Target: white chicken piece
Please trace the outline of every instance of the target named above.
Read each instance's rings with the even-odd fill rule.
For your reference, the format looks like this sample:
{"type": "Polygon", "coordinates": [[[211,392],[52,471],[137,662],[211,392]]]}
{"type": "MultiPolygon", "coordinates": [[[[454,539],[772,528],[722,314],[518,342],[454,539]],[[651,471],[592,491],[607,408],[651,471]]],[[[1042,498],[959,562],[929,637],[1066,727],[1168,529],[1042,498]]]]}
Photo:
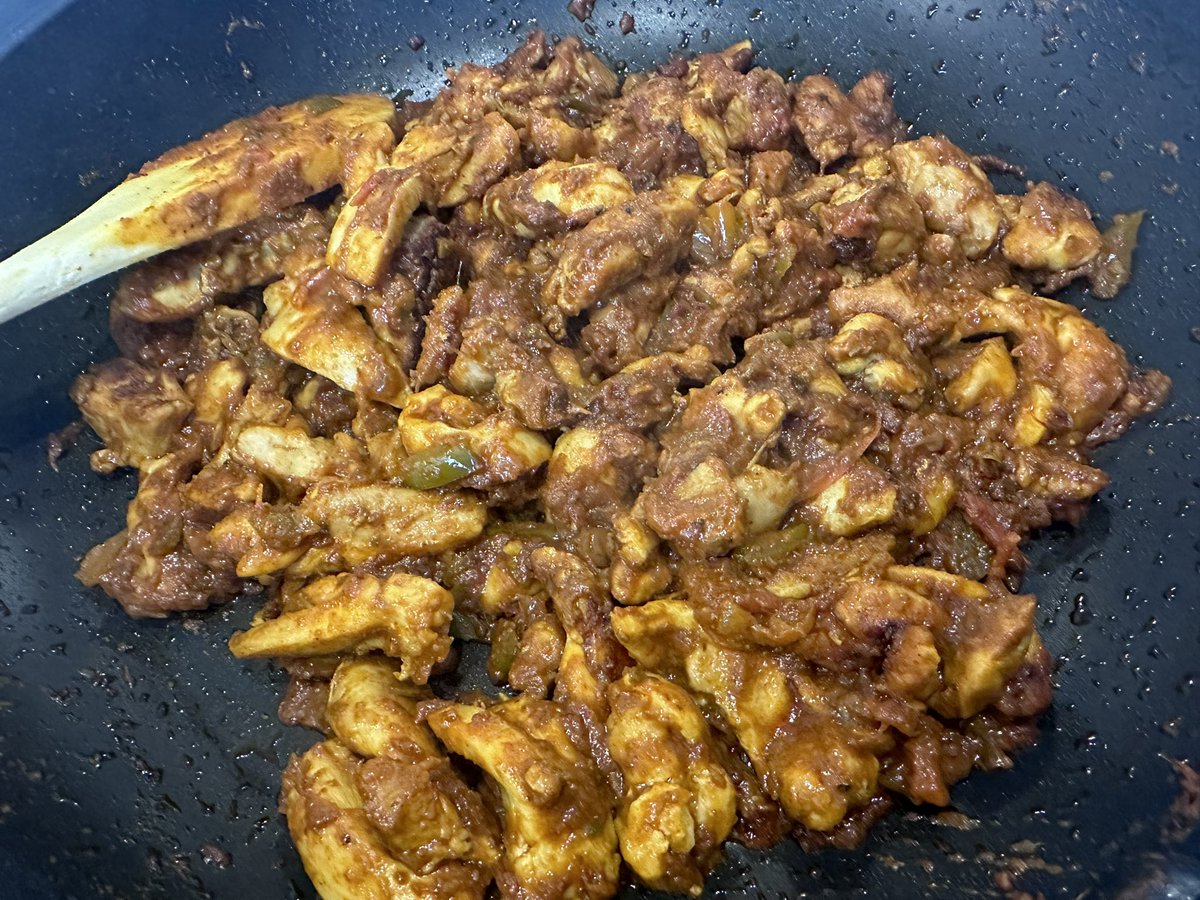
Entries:
{"type": "Polygon", "coordinates": [[[373,576],[344,574],[322,578],[306,586],[296,596],[295,606],[272,619],[264,619],[232,637],[228,646],[238,658],[321,656],[349,651],[360,654],[376,650],[402,661],[401,677],[424,685],[433,667],[442,661],[450,650],[449,626],[454,603],[452,594],[431,580],[398,572],[384,579],[373,576]]]}
{"type": "Polygon", "coordinates": [[[1130,370],[1123,352],[1100,327],[1085,319],[1075,307],[1009,287],[980,298],[971,314],[961,319],[952,337],[960,339],[979,334],[997,333],[1010,335],[1017,341],[1017,370],[1020,384],[1012,437],[1019,447],[1030,447],[1056,436],[1072,444],[1080,444],[1126,390],[1130,370]]]}
{"type": "Polygon", "coordinates": [[[105,448],[92,455],[92,468],[98,471],[109,472],[123,466],[141,467],[167,454],[173,437],[193,411],[193,404],[178,382],[162,371],[151,371],[129,360],[119,358],[103,364],[80,376],[71,387],[71,398],[78,406],[84,418],[105,443],[105,448]]]}
{"type": "Polygon", "coordinates": [[[418,171],[387,166],[376,170],[347,200],[339,213],[330,235],[325,259],[328,265],[343,275],[369,287],[375,287],[384,275],[403,236],[407,224],[427,193],[427,183],[418,171]]]}
{"type": "Polygon", "coordinates": [[[985,173],[968,155],[945,138],[924,136],[919,139],[894,145],[887,154],[900,180],[922,209],[927,227],[934,232],[954,236],[969,260],[983,255],[996,241],[1005,218],[993,188],[985,173]]]}
{"type": "Polygon", "coordinates": [[[826,357],[842,377],[857,377],[870,392],[893,400],[908,409],[916,409],[922,402],[930,381],[929,374],[905,343],[901,331],[891,320],[873,313],[861,313],[848,320],[826,346],[826,357]]]}
{"type": "Polygon", "coordinates": [[[271,425],[251,425],[240,430],[232,447],[231,457],[268,478],[287,493],[295,495],[322,478],[352,476],[363,471],[361,448],[350,436],[340,433],[331,438],[312,437],[302,428],[271,425]]]}
{"type": "Polygon", "coordinates": [[[1058,272],[1079,268],[1097,257],[1103,246],[1101,234],[1093,223],[1087,206],[1079,200],[1068,196],[1045,181],[1032,186],[1015,204],[1015,210],[1010,216],[1012,224],[1000,245],[1005,258],[1021,268],[1058,272]]]}
{"type": "Polygon", "coordinates": [[[261,335],[262,342],[281,357],[323,375],[344,389],[393,406],[402,406],[408,387],[404,366],[393,348],[378,337],[356,307],[366,303],[362,293],[365,289],[328,268],[317,267],[274,283],[265,290],[263,297],[269,313],[267,324],[261,335]]]}
{"type": "Polygon", "coordinates": [[[338,740],[328,740],[293,758],[282,776],[281,803],[291,835],[306,871],[323,900],[427,900],[431,897],[481,900],[490,881],[497,850],[481,801],[460,781],[437,751],[396,759],[387,756],[363,760],[338,740]]]}
{"type": "Polygon", "coordinates": [[[872,527],[890,522],[896,514],[897,488],[888,476],[876,466],[860,459],[848,471],[823,490],[806,505],[814,510],[821,526],[832,535],[846,537],[858,534],[872,527]]]}
{"type": "Polygon", "coordinates": [[[427,722],[447,748],[479,765],[498,788],[504,811],[504,858],[496,881],[504,898],[538,900],[598,900],[616,895],[620,860],[610,797],[590,756],[582,752],[570,739],[570,715],[557,703],[521,697],[485,707],[449,702],[429,712],[427,722]]]}
{"type": "Polygon", "coordinates": [[[326,529],[335,546],[347,565],[354,566],[370,561],[393,560],[403,556],[432,554],[462,546],[477,537],[483,530],[487,516],[486,506],[474,495],[466,492],[437,492],[411,489],[387,483],[357,483],[331,480],[320,482],[309,490],[301,504],[301,511],[326,529]]]}
{"type": "Polygon", "coordinates": [[[639,669],[631,669],[607,691],[612,712],[607,721],[609,749],[624,778],[624,793],[616,821],[622,856],[641,880],[654,889],[700,894],[706,874],[719,860],[721,847],[736,821],[736,792],[730,776],[719,764],[708,723],[688,691],[663,678],[639,669]]]}

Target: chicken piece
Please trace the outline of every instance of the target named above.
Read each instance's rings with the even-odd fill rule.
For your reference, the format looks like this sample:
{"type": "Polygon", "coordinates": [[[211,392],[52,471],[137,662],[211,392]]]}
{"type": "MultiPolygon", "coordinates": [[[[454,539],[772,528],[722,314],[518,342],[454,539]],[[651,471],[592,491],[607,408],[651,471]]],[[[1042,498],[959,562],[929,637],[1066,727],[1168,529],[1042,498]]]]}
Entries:
{"type": "Polygon", "coordinates": [[[369,760],[358,767],[357,780],[368,816],[383,832],[391,853],[416,872],[424,875],[448,863],[473,861],[481,865],[488,881],[499,854],[497,822],[485,810],[481,799],[454,771],[429,728],[419,721],[419,704],[434,699],[431,690],[404,682],[395,661],[372,656],[342,660],[329,683],[326,717],[335,738],[354,753],[369,760]]]}
{"type": "Polygon", "coordinates": [[[1020,346],[1017,367],[1020,385],[1012,436],[1019,447],[1030,447],[1052,437],[1061,437],[1071,444],[1079,444],[1123,395],[1129,382],[1129,367],[1123,352],[1100,327],[1085,319],[1075,307],[1023,292],[1016,288],[1002,288],[979,300],[974,311],[960,321],[953,336],[958,339],[982,333],[1011,334],[1020,346]]]}
{"type": "Polygon", "coordinates": [[[487,189],[503,178],[520,159],[520,138],[512,126],[498,113],[487,113],[471,134],[464,159],[454,176],[441,192],[438,205],[442,207],[456,206],[470,199],[482,198],[487,189]]]}
{"type": "MultiPolygon", "coordinates": [[[[587,361],[596,372],[604,376],[611,376],[647,358],[646,346],[656,322],[675,291],[679,278],[671,272],[657,277],[639,279],[614,292],[604,304],[589,311],[587,324],[581,329],[578,346],[588,352],[587,361]]],[[[672,379],[672,373],[664,372],[664,378],[672,379]]]]}
{"type": "Polygon", "coordinates": [[[585,380],[576,351],[553,340],[536,306],[537,285],[522,269],[510,265],[497,277],[483,273],[472,282],[466,299],[469,307],[461,327],[461,341],[446,380],[456,392],[476,397],[493,391],[500,406],[513,414],[522,425],[538,432],[563,427],[579,416],[593,389],[585,380]]]}
{"type": "Polygon", "coordinates": [[[598,573],[578,556],[544,545],[533,550],[529,557],[530,569],[544,586],[549,596],[551,609],[561,625],[565,639],[557,673],[554,697],[577,715],[581,721],[590,751],[601,771],[608,775],[615,790],[620,778],[608,754],[604,724],[609,712],[606,691],[627,663],[627,656],[614,637],[609,622],[612,600],[602,585],[598,573]]]}
{"type": "Polygon", "coordinates": [[[362,471],[361,446],[346,434],[338,434],[332,439],[310,437],[304,429],[269,425],[251,425],[240,430],[232,446],[232,457],[267,478],[293,496],[298,496],[306,488],[325,477],[349,477],[362,471]]]}
{"type": "Polygon", "coordinates": [[[944,391],[951,408],[957,415],[965,415],[973,409],[986,409],[1011,399],[1017,388],[1017,373],[1003,338],[998,337],[987,339],[977,344],[967,344],[953,349],[936,360],[935,365],[940,375],[948,379],[944,391]]]}
{"type": "Polygon", "coordinates": [[[572,742],[570,714],[553,702],[520,698],[500,702],[486,708],[459,703],[446,703],[429,711],[427,721],[440,740],[452,751],[476,763],[496,785],[504,807],[504,858],[496,880],[503,898],[606,898],[616,895],[620,864],[611,801],[593,761],[572,742]]]}
{"type": "Polygon", "coordinates": [[[658,478],[649,482],[642,496],[645,521],[684,558],[693,559],[722,553],[741,543],[747,534],[747,503],[734,480],[780,428],[787,408],[776,391],[753,391],[733,372],[718,377],[709,386],[690,392],[684,410],[663,435],[658,478]]]}
{"type": "Polygon", "coordinates": [[[523,139],[523,148],[531,164],[535,166],[551,161],[556,161],[568,163],[595,155],[595,140],[590,128],[576,127],[550,110],[530,110],[523,139]]]}
{"type": "Polygon", "coordinates": [[[917,336],[923,346],[938,342],[949,334],[959,319],[963,300],[941,291],[939,285],[927,283],[924,270],[912,261],[882,276],[862,282],[845,284],[831,291],[828,308],[831,322],[840,327],[858,315],[868,314],[876,315],[894,322],[906,337],[917,336]]]}
{"type": "Polygon", "coordinates": [[[872,313],[864,313],[855,316],[844,324],[826,348],[826,356],[839,374],[844,377],[857,377],[868,390],[911,410],[920,406],[931,381],[927,368],[908,348],[899,329],[888,319],[872,313]]]}
{"type": "Polygon", "coordinates": [[[792,115],[793,123],[809,152],[824,169],[848,154],[861,158],[882,153],[902,138],[907,130],[905,125],[897,119],[890,97],[892,85],[890,79],[881,72],[872,72],[855,85],[847,97],[834,82],[823,74],[805,77],[794,90],[792,115]]]}
{"type": "Polygon", "coordinates": [[[320,532],[320,527],[288,503],[267,503],[247,503],[236,508],[212,527],[209,539],[215,550],[225,556],[236,561],[236,574],[242,578],[252,578],[270,575],[288,568],[302,558],[320,532]]]}
{"type": "Polygon", "coordinates": [[[339,214],[330,234],[325,259],[330,268],[366,286],[375,287],[381,280],[404,234],[405,227],[427,192],[426,180],[418,171],[387,166],[376,170],[355,193],[349,195],[339,214]]]}
{"type": "Polygon", "coordinates": [[[105,448],[92,455],[92,466],[95,471],[110,472],[122,466],[143,467],[166,454],[177,433],[193,411],[193,403],[177,382],[164,372],[153,372],[131,361],[119,358],[100,365],[76,379],[69,393],[85,419],[105,444],[105,448]]]}
{"type": "Polygon", "coordinates": [[[216,359],[188,377],[184,383],[184,389],[193,404],[193,413],[190,423],[191,432],[199,441],[205,454],[211,458],[224,443],[229,429],[235,418],[237,410],[246,397],[250,382],[250,374],[244,360],[236,358],[216,359]]]}
{"type": "Polygon", "coordinates": [[[395,406],[402,406],[407,390],[407,379],[403,365],[393,348],[378,338],[355,306],[365,304],[364,288],[327,268],[308,269],[296,278],[277,282],[266,289],[263,297],[271,318],[261,336],[262,342],[280,356],[326,377],[345,390],[395,406]]]}
{"type": "Polygon", "coordinates": [[[516,480],[535,471],[551,458],[551,446],[540,434],[520,426],[507,414],[493,412],[474,400],[451,392],[440,384],[410,396],[399,418],[398,431],[406,452],[416,454],[452,447],[467,448],[474,462],[474,469],[457,483],[463,487],[483,490],[516,480]]]}
{"type": "Polygon", "coordinates": [[[654,470],[655,455],[653,444],[640,434],[617,424],[582,425],[563,434],[555,444],[541,491],[541,498],[548,520],[563,528],[577,532],[588,527],[612,528],[616,518],[631,507],[644,481],[654,470]]]}
{"type": "Polygon", "coordinates": [[[808,506],[814,510],[821,527],[829,533],[841,537],[856,535],[869,528],[891,522],[896,513],[897,487],[882,470],[868,462],[860,460],[845,474],[832,483],[809,502],[808,506]]]}
{"type": "Polygon", "coordinates": [[[173,611],[197,610],[235,594],[243,585],[229,563],[214,553],[209,538],[211,518],[206,510],[191,507],[183,489],[199,462],[195,451],[178,451],[147,462],[140,468],[138,493],[127,509],[125,529],[89,551],[81,562],[76,577],[87,587],[98,585],[119,602],[128,614],[135,617],[162,617],[173,611]]]}
{"type": "Polygon", "coordinates": [[[636,278],[660,274],[670,269],[689,248],[691,235],[699,214],[699,207],[693,202],[664,191],[642,193],[626,204],[610,209],[564,239],[562,252],[542,291],[543,304],[556,306],[568,315],[574,315],[602,300],[613,291],[636,278]]]}
{"type": "Polygon", "coordinates": [[[611,713],[607,722],[610,752],[624,775],[624,791],[616,822],[622,856],[642,882],[655,889],[700,895],[706,875],[720,859],[720,849],[736,821],[736,792],[731,778],[719,764],[708,723],[690,695],[672,682],[639,669],[631,669],[608,690],[611,713]]]}
{"type": "Polygon", "coordinates": [[[667,589],[673,577],[670,566],[660,548],[660,541],[656,533],[645,523],[640,498],[628,513],[614,519],[614,534],[617,545],[610,569],[610,592],[622,604],[642,603],[667,589]]]}
{"type": "Polygon", "coordinates": [[[413,387],[417,389],[426,388],[447,377],[449,370],[455,359],[462,339],[462,327],[471,306],[462,288],[454,285],[440,291],[432,303],[432,308],[425,318],[425,332],[422,340],[420,357],[413,373],[413,387]]]}
{"type": "Polygon", "coordinates": [[[192,317],[213,306],[220,297],[237,293],[247,288],[265,284],[320,258],[330,230],[319,212],[306,203],[261,218],[212,238],[156,257],[130,270],[122,276],[112,300],[111,315],[141,322],[171,322],[192,317]]]}
{"type": "Polygon", "coordinates": [[[776,653],[736,651],[717,643],[701,628],[688,601],[681,599],[658,599],[643,605],[617,608],[611,616],[614,633],[639,664],[657,672],[683,679],[693,691],[712,700],[728,721],[771,797],[777,799],[787,814],[812,830],[826,831],[836,826],[852,809],[867,802],[875,794],[879,764],[875,754],[890,748],[890,739],[880,737],[869,723],[855,721],[837,695],[846,690],[831,677],[818,681],[791,657],[776,653]]]}
{"type": "Polygon", "coordinates": [[[504,181],[489,189],[483,200],[485,218],[523,238],[535,240],[582,226],[609,209],[634,199],[634,192],[628,181],[616,168],[601,162],[583,162],[571,164],[549,162],[504,181]]]}
{"type": "Polygon", "coordinates": [[[1030,187],[1025,195],[1020,198],[1015,214],[1010,216],[1011,226],[1001,244],[1002,253],[1012,264],[1028,269],[1062,272],[1084,266],[1097,257],[1103,246],[1102,236],[1093,223],[1087,206],[1079,200],[1068,196],[1045,181],[1030,187]]]}
{"type": "Polygon", "coordinates": [[[711,102],[703,99],[689,97],[683,103],[680,113],[680,123],[684,130],[696,141],[707,172],[711,175],[727,168],[729,161],[728,156],[730,141],[722,118],[711,102]]]}
{"type": "Polygon", "coordinates": [[[353,196],[371,176],[376,171],[386,165],[397,143],[396,131],[390,124],[378,123],[368,123],[351,132],[343,146],[343,171],[340,183],[345,197],[353,196]]]}
{"type": "Polygon", "coordinates": [[[634,430],[649,429],[666,421],[675,411],[681,389],[685,384],[703,385],[716,378],[718,371],[701,348],[684,354],[662,353],[635,360],[601,383],[589,405],[589,411],[595,420],[618,423],[634,430]]]}
{"type": "Polygon", "coordinates": [[[925,136],[914,141],[897,144],[888,151],[888,157],[901,182],[923,210],[926,225],[931,231],[954,236],[967,257],[974,260],[986,253],[996,241],[1005,218],[993,188],[985,173],[968,155],[945,138],[925,136]]]}
{"type": "Polygon", "coordinates": [[[941,715],[952,718],[967,718],[981,711],[999,698],[1009,680],[1025,660],[1031,643],[1037,635],[1034,629],[1035,598],[1031,595],[1012,595],[1000,588],[994,588],[939,570],[910,566],[891,566],[885,574],[889,581],[936,601],[946,610],[948,623],[937,635],[938,650],[942,658],[942,686],[929,700],[929,705],[941,715]]]}
{"type": "Polygon", "coordinates": [[[386,561],[412,555],[434,554],[467,544],[482,532],[486,519],[486,507],[473,495],[461,492],[441,493],[410,489],[389,484],[356,484],[333,480],[319,483],[307,493],[301,505],[301,512],[325,528],[347,565],[355,566],[371,560],[386,561]]]}
{"type": "Polygon", "coordinates": [[[430,897],[483,898],[491,877],[496,850],[481,803],[448,769],[444,759],[431,755],[403,763],[386,757],[364,762],[337,740],[328,740],[291,759],[282,779],[281,803],[294,844],[317,891],[326,900],[425,900],[430,897]],[[461,814],[475,812],[475,819],[461,814]]]}
{"type": "Polygon", "coordinates": [[[451,594],[431,580],[396,572],[386,578],[345,573],[316,580],[297,594],[297,607],[271,619],[266,619],[230,639],[230,649],[238,658],[319,656],[350,651],[360,654],[376,650],[403,661],[400,677],[424,685],[433,667],[444,659],[450,648],[449,625],[454,602],[451,594]]]}
{"type": "Polygon", "coordinates": [[[885,156],[874,156],[857,163],[846,172],[846,181],[831,192],[827,202],[818,203],[813,207],[823,231],[832,235],[832,245],[841,263],[854,263],[868,258],[872,271],[886,272],[915,255],[927,234],[921,207],[897,183],[885,156]]]}
{"type": "Polygon", "coordinates": [[[680,116],[687,90],[686,84],[679,78],[635,73],[626,77],[621,89],[621,96],[593,128],[596,156],[618,167],[638,190],[648,189],[679,173],[697,173],[704,170],[696,140],[681,127],[680,116]]]}

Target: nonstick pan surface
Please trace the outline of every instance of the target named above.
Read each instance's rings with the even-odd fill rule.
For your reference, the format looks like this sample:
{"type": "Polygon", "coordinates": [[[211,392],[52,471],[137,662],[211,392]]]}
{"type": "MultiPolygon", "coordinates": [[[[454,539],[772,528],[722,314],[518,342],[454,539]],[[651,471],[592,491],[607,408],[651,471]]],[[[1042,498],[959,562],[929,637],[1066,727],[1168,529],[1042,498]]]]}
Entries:
{"type": "MultiPolygon", "coordinates": [[[[1200,843],[1170,821],[1181,784],[1172,760],[1200,761],[1200,467],[1198,460],[1200,325],[1200,6],[1176,0],[934,0],[816,4],[600,0],[586,25],[569,16],[563,0],[468,3],[91,0],[29,4],[0,0],[0,257],[48,232],[147,159],[236,115],[317,92],[363,89],[430,95],[450,64],[496,61],[536,25],[556,35],[579,33],[609,59],[636,68],[751,37],[763,64],[800,74],[824,69],[845,84],[876,67],[897,80],[897,108],[921,132],[943,131],[969,151],[997,153],[1087,199],[1102,216],[1141,207],[1148,211],[1132,285],[1111,304],[1070,293],[1141,362],[1166,370],[1176,383],[1169,406],[1097,456],[1113,479],[1081,528],[1053,527],[1032,542],[1026,587],[1040,596],[1040,629],[1058,662],[1056,699],[1036,747],[1020,754],[1014,772],[973,775],[952,792],[957,817],[903,809],[878,826],[860,851],[805,855],[789,843],[766,855],[735,848],[708,885],[712,896],[994,897],[1009,888],[1052,897],[1200,897],[1200,843]],[[622,37],[616,22],[627,9],[636,19],[636,33],[622,37]]],[[[115,353],[104,327],[110,279],[0,326],[0,897],[307,897],[313,894],[275,809],[279,775],[288,755],[316,738],[275,721],[281,678],[264,664],[235,662],[223,644],[258,605],[249,597],[207,613],[162,622],[128,620],[116,604],[71,577],[80,554],[119,528],[135,479],[88,471],[89,435],[53,471],[46,459],[46,436],[76,418],[66,390],[78,371],[115,353]]]]}

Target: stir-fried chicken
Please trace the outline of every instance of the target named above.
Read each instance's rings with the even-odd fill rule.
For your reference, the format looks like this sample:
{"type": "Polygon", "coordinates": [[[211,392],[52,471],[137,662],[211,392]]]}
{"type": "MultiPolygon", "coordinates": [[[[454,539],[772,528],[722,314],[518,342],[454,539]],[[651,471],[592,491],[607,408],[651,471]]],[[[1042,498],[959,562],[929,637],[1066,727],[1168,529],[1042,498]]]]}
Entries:
{"type": "Polygon", "coordinates": [[[203,608],[257,584],[268,600],[230,647],[238,657],[278,659],[294,676],[282,715],[325,730],[328,738],[289,763],[281,802],[306,869],[323,897],[476,897],[601,898],[617,893],[621,864],[650,888],[699,894],[727,839],[765,848],[790,830],[805,848],[853,845],[897,797],[940,806],[971,769],[1006,766],[1050,701],[1050,659],[1036,631],[1035,597],[1017,592],[1023,538],[1053,520],[1077,521],[1106,480],[1088,454],[1165,400],[1168,378],[1137,367],[1079,308],[1036,293],[1086,275],[1105,295],[1126,276],[1131,240],[1101,234],[1085,204],[1041,182],[1018,196],[999,195],[974,157],[942,136],[911,137],[891,105],[889,79],[873,72],[847,92],[819,74],[792,83],[753,64],[748,43],[620,80],[574,37],[553,45],[538,33],[501,64],[452,70],[449,87],[395,126],[378,114],[321,154],[323,186],[340,171],[341,195],[300,202],[129,271],[113,298],[113,333],[124,355],[81,376],[71,394],[105,446],[92,456],[97,471],[134,466],[141,480],[122,531],[87,554],[78,573],[140,616],[203,608]],[[454,639],[490,641],[488,674],[506,696],[447,696],[454,639]]]}

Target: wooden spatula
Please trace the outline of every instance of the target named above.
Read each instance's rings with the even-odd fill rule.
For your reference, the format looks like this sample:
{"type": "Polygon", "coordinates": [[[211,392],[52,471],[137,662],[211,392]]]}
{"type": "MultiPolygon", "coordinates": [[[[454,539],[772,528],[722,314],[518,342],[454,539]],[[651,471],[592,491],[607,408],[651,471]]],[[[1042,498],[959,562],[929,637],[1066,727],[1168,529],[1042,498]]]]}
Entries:
{"type": "Polygon", "coordinates": [[[395,111],[392,101],[380,95],[318,96],[232,122],[198,140],[175,149],[148,164],[63,226],[0,263],[0,322],[113,271],[284,208],[337,184],[343,173],[343,150],[356,130],[383,122],[394,126],[395,111]]]}

